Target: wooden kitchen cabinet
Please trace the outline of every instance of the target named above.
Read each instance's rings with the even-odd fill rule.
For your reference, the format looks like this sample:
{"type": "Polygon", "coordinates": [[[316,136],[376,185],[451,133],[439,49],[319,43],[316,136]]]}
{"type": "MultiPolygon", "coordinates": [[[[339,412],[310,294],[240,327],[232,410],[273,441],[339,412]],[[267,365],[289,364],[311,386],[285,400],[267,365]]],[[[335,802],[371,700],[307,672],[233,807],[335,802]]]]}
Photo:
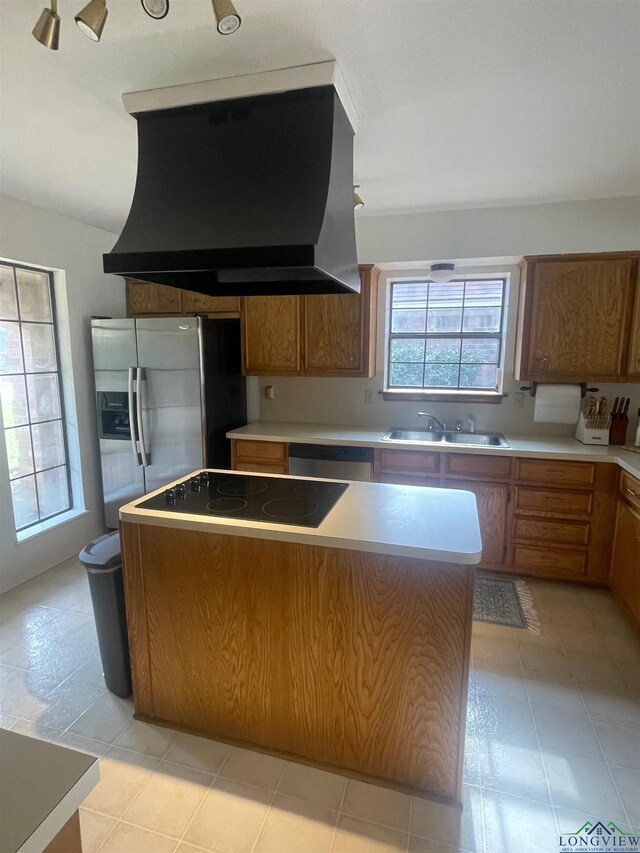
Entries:
{"type": "Polygon", "coordinates": [[[236,317],[240,316],[241,302],[240,297],[215,297],[167,286],[130,279],[125,279],[127,317],[172,316],[203,314],[211,316],[236,317]]]}
{"type": "Polygon", "coordinates": [[[615,508],[616,467],[612,464],[483,454],[405,450],[376,449],[374,456],[374,479],[379,482],[464,489],[476,494],[483,549],[480,567],[495,571],[534,577],[603,585],[607,585],[615,508]]]}
{"type": "Polygon", "coordinates": [[[610,587],[615,600],[636,629],[640,630],[640,481],[621,471],[616,519],[615,536],[611,564],[610,587]]]}
{"type": "Polygon", "coordinates": [[[227,296],[212,296],[190,291],[182,291],[182,309],[184,314],[228,314],[232,316],[239,316],[241,308],[241,301],[240,297],[227,296]]]}
{"type": "Polygon", "coordinates": [[[126,297],[127,317],[162,315],[170,315],[174,316],[182,314],[181,299],[181,290],[172,287],[126,279],[126,297]]]}
{"type": "Polygon", "coordinates": [[[495,569],[504,564],[507,553],[507,518],[509,498],[509,488],[508,484],[487,483],[474,481],[454,480],[446,478],[440,480],[440,486],[444,488],[459,489],[473,492],[476,497],[478,515],[482,541],[482,558],[480,566],[489,569],[495,569]]]}
{"type": "Polygon", "coordinates": [[[305,296],[303,317],[304,327],[304,375],[331,376],[351,376],[370,377],[375,374],[375,363],[378,269],[371,265],[360,267],[361,294],[321,295],[305,296]]]}
{"type": "Polygon", "coordinates": [[[591,381],[626,381],[631,352],[637,352],[630,343],[632,324],[637,338],[640,319],[633,319],[639,252],[601,254],[527,257],[523,259],[516,351],[515,376],[520,380],[572,382],[591,381]]]}
{"type": "Polygon", "coordinates": [[[278,297],[250,297],[244,299],[243,318],[243,372],[247,375],[371,376],[375,375],[376,324],[378,267],[370,265],[360,267],[361,294],[321,295],[278,297]]]}
{"type": "Polygon", "coordinates": [[[301,298],[296,296],[270,296],[266,297],[254,296],[245,299],[242,320],[243,373],[251,375],[299,375],[302,371],[301,333],[301,298]]]}
{"type": "Polygon", "coordinates": [[[627,369],[627,378],[633,380],[640,380],[640,263],[639,261],[636,279],[636,286],[635,301],[633,313],[630,339],[629,354],[627,369]]]}
{"type": "Polygon", "coordinates": [[[231,440],[232,460],[232,469],[264,473],[287,474],[289,469],[288,460],[288,444],[276,442],[245,440],[231,440]]]}

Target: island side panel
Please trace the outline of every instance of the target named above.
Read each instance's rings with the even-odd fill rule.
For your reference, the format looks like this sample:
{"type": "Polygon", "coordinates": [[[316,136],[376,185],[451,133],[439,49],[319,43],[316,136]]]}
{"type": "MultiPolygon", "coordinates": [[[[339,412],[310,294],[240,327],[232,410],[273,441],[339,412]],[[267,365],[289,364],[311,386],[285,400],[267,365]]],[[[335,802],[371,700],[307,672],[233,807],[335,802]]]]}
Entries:
{"type": "Polygon", "coordinates": [[[144,626],[130,625],[136,713],[177,727],[247,744],[451,800],[460,801],[474,567],[265,540],[126,523],[122,525],[128,617],[144,626]]]}

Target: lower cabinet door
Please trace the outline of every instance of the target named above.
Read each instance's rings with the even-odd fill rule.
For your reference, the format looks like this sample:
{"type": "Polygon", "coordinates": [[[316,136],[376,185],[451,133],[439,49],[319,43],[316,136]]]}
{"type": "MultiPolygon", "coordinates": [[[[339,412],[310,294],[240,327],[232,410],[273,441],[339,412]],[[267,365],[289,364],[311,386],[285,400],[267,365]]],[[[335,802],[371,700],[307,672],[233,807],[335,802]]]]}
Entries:
{"type": "Polygon", "coordinates": [[[636,627],[640,627],[640,515],[633,510],[623,501],[618,501],[616,528],[612,560],[610,585],[614,597],[636,627]]]}
{"type": "Polygon", "coordinates": [[[441,487],[457,489],[473,492],[476,496],[479,520],[482,540],[482,556],[481,565],[488,564],[499,566],[504,563],[506,555],[508,486],[504,484],[486,483],[471,481],[441,479],[440,483],[441,487]]]}

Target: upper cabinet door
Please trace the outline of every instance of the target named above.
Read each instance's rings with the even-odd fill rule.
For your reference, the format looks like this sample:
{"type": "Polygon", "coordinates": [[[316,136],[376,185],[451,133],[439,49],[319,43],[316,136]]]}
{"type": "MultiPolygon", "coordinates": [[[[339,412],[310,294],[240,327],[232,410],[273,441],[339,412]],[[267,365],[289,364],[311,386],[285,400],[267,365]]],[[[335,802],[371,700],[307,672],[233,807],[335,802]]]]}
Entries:
{"type": "Polygon", "coordinates": [[[636,380],[640,380],[640,264],[639,262],[636,278],[636,285],[635,302],[632,321],[627,370],[627,375],[629,379],[636,380]]]}
{"type": "Polygon", "coordinates": [[[297,296],[275,297],[250,296],[244,299],[242,322],[243,354],[243,372],[247,374],[260,375],[299,375],[301,371],[300,310],[302,301],[297,296]]]}
{"type": "Polygon", "coordinates": [[[594,258],[567,260],[528,259],[520,317],[518,349],[516,360],[516,378],[542,381],[620,381],[625,377],[634,284],[631,274],[637,262],[632,258],[594,258]]]}
{"type": "Polygon", "coordinates": [[[305,296],[304,321],[304,371],[306,375],[331,376],[373,376],[375,372],[375,342],[378,268],[362,266],[360,270],[361,294],[305,296]]]}
{"type": "Polygon", "coordinates": [[[342,373],[346,371],[360,372],[362,365],[362,351],[361,296],[354,294],[320,295],[305,297],[305,372],[327,375],[335,371],[342,373]]]}
{"type": "Polygon", "coordinates": [[[162,314],[169,315],[178,315],[182,314],[181,297],[181,291],[172,287],[126,279],[127,316],[132,317],[162,314]]]}

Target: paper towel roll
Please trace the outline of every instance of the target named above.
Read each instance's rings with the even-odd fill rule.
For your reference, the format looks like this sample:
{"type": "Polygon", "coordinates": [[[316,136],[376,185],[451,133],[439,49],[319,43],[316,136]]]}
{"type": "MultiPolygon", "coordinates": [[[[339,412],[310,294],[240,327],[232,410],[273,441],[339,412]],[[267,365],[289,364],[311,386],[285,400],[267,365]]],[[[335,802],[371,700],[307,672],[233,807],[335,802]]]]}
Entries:
{"type": "Polygon", "coordinates": [[[578,418],[581,400],[581,386],[573,384],[537,384],[536,389],[534,416],[534,422],[566,423],[571,424],[576,423],[578,418]]]}

